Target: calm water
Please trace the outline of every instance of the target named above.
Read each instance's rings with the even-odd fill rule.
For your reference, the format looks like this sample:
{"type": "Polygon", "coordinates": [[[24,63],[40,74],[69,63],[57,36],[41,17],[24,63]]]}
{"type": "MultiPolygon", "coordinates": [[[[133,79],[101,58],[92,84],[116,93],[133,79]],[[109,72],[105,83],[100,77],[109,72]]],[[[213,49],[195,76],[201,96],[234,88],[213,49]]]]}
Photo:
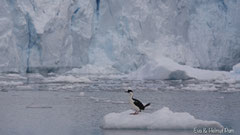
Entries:
{"type": "Polygon", "coordinates": [[[194,131],[172,131],[150,130],[107,130],[101,129],[101,124],[104,115],[113,112],[121,112],[129,109],[128,100],[128,96],[123,90],[131,86],[135,91],[135,97],[145,102],[152,102],[151,107],[145,112],[151,112],[160,109],[164,106],[169,107],[172,111],[181,112],[187,112],[199,119],[208,120],[214,120],[219,122],[224,126],[235,130],[234,135],[240,135],[240,119],[239,115],[240,109],[240,92],[211,91],[189,91],[178,89],[178,83],[197,83],[194,82],[150,81],[145,82],[137,81],[129,81],[122,79],[107,79],[91,78],[92,82],[84,83],[54,82],[44,81],[44,78],[35,76],[28,78],[1,76],[0,79],[0,134],[3,135],[89,135],[131,135],[135,134],[142,135],[192,135],[194,131]],[[10,85],[3,81],[11,83],[10,85]]]}

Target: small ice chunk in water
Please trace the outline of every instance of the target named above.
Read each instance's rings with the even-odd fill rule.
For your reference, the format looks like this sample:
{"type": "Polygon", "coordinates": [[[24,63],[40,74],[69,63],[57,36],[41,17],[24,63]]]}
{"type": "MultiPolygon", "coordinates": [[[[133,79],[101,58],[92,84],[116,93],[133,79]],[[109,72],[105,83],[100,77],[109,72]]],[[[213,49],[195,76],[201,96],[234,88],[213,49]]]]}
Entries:
{"type": "Polygon", "coordinates": [[[90,80],[86,77],[75,76],[71,75],[61,75],[59,76],[54,77],[46,78],[46,82],[61,82],[76,83],[80,83],[78,82],[84,83],[88,83],[92,81],[90,80]]]}
{"type": "Polygon", "coordinates": [[[137,115],[131,115],[129,114],[133,112],[130,110],[119,113],[110,113],[104,116],[103,127],[103,128],[108,129],[158,129],[171,130],[169,129],[178,130],[184,130],[188,129],[191,130],[195,128],[217,128],[221,129],[223,126],[219,123],[215,121],[208,121],[197,119],[193,116],[186,112],[173,112],[166,107],[163,107],[163,108],[152,113],[146,113],[142,112],[137,115]]]}
{"type": "Polygon", "coordinates": [[[84,92],[80,92],[79,95],[80,96],[84,96],[86,94],[84,92]]]}

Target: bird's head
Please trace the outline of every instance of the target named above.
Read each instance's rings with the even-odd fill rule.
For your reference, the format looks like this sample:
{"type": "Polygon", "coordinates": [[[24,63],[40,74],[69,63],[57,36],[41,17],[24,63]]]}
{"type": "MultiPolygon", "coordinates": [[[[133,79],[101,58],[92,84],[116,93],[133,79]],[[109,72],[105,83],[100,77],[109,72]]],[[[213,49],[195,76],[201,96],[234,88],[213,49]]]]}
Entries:
{"type": "Polygon", "coordinates": [[[133,93],[133,91],[131,90],[128,90],[124,92],[128,93],[133,93]]]}

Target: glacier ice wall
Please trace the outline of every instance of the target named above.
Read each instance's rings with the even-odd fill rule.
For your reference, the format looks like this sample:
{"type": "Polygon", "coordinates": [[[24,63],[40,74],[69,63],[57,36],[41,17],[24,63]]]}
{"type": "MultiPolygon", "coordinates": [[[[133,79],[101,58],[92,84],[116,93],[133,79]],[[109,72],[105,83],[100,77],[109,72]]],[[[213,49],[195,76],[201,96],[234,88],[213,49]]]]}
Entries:
{"type": "Polygon", "coordinates": [[[147,62],[155,57],[164,56],[168,57],[181,64],[205,69],[222,70],[230,70],[233,65],[240,62],[240,1],[236,0],[163,0],[122,0],[120,1],[112,0],[9,0],[2,0],[0,3],[0,72],[38,72],[45,71],[50,72],[54,70],[77,68],[87,65],[94,65],[97,67],[111,67],[121,72],[127,73],[136,70],[147,62]]]}

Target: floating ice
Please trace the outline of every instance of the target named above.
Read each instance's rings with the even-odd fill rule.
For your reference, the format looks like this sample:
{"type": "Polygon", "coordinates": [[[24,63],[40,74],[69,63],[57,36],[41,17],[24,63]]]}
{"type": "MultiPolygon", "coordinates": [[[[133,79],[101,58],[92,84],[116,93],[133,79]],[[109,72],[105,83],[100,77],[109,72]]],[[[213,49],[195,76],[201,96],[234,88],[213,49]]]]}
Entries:
{"type": "Polygon", "coordinates": [[[126,102],[118,100],[111,100],[106,98],[102,98],[94,97],[91,96],[90,99],[94,100],[96,102],[108,103],[117,104],[126,104],[126,102]]]}
{"type": "Polygon", "coordinates": [[[93,65],[87,64],[89,65],[86,65],[79,69],[80,68],[75,68],[67,72],[67,73],[74,74],[104,74],[115,73],[119,73],[117,70],[111,67],[105,66],[106,67],[97,65],[93,65]]]}
{"type": "Polygon", "coordinates": [[[72,83],[83,82],[91,82],[88,78],[84,77],[76,77],[72,75],[65,75],[67,76],[63,75],[62,76],[52,77],[46,79],[47,82],[68,82],[72,83]]]}
{"type": "Polygon", "coordinates": [[[80,92],[79,95],[80,96],[84,96],[86,94],[84,92],[80,92]]]}
{"type": "Polygon", "coordinates": [[[141,112],[140,114],[136,115],[131,115],[129,114],[133,112],[130,110],[119,113],[111,113],[104,116],[103,128],[108,129],[165,129],[163,130],[176,129],[185,130],[189,129],[209,127],[214,128],[222,128],[221,124],[215,121],[209,121],[201,120],[197,119],[193,116],[186,112],[173,112],[166,107],[163,107],[163,108],[152,113],[147,113],[141,112]]]}
{"type": "Polygon", "coordinates": [[[185,65],[181,65],[168,58],[161,56],[157,56],[156,59],[149,62],[145,65],[129,75],[129,78],[132,79],[142,80],[145,79],[171,79],[176,80],[181,79],[185,80],[186,79],[195,78],[201,80],[211,80],[220,79],[224,80],[225,79],[229,79],[229,72],[220,71],[216,71],[204,70],[195,68],[185,65]]]}
{"type": "Polygon", "coordinates": [[[232,69],[231,74],[234,80],[240,80],[240,63],[237,64],[233,66],[233,71],[232,69]]]}
{"type": "Polygon", "coordinates": [[[17,81],[0,81],[0,85],[23,85],[23,82],[17,81]]]}
{"type": "Polygon", "coordinates": [[[239,63],[233,66],[233,72],[237,74],[240,74],[240,63],[239,63]]]}
{"type": "Polygon", "coordinates": [[[19,74],[7,74],[7,76],[15,79],[26,79],[26,77],[22,76],[19,74]]]}
{"type": "Polygon", "coordinates": [[[187,86],[182,88],[184,90],[199,91],[217,91],[218,90],[215,85],[211,84],[188,84],[187,86]]]}

